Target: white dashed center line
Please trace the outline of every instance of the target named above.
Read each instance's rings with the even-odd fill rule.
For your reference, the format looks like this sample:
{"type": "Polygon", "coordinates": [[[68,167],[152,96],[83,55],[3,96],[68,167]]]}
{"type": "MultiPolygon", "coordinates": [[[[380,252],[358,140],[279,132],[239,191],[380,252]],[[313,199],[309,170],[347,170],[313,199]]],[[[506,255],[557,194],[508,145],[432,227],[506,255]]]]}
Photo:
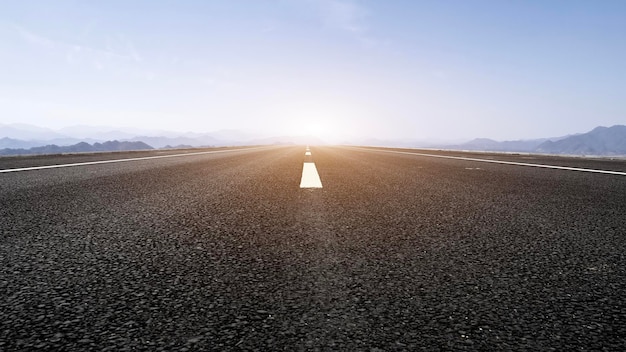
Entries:
{"type": "Polygon", "coordinates": [[[314,163],[310,161],[311,157],[311,153],[308,147],[305,153],[306,158],[303,167],[302,176],[300,186],[300,188],[322,188],[322,183],[314,163]]]}
{"type": "Polygon", "coordinates": [[[317,171],[315,164],[311,162],[305,162],[303,166],[302,178],[301,179],[300,188],[322,188],[322,184],[317,171]]]}

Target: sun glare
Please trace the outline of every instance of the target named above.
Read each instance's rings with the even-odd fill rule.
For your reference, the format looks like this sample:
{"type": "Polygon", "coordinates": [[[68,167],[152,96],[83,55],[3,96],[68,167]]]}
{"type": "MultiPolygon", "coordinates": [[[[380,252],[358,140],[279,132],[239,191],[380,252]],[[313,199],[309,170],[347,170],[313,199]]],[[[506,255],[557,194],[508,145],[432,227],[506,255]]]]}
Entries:
{"type": "Polygon", "coordinates": [[[305,105],[293,105],[290,109],[286,109],[284,113],[282,130],[291,135],[302,136],[306,135],[312,137],[318,138],[327,143],[337,143],[344,140],[354,133],[355,128],[359,127],[355,122],[353,117],[354,112],[339,106],[329,106],[325,108],[305,105]]]}
{"type": "Polygon", "coordinates": [[[303,126],[303,130],[306,134],[315,136],[319,136],[328,135],[329,133],[330,128],[327,127],[327,125],[320,121],[306,121],[303,126]]]}
{"type": "Polygon", "coordinates": [[[326,140],[327,139],[334,139],[339,134],[337,130],[336,125],[327,119],[313,116],[306,116],[290,121],[286,130],[287,132],[294,135],[305,135],[315,137],[326,140]]]}

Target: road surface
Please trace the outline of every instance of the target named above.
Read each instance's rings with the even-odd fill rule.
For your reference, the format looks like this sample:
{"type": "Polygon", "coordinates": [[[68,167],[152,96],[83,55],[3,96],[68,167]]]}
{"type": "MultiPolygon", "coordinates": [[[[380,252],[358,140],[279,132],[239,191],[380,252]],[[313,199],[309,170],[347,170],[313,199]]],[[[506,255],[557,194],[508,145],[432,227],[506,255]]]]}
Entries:
{"type": "Polygon", "coordinates": [[[162,158],[137,159],[150,156],[184,153],[180,151],[0,158],[0,169],[130,158],[138,160],[0,173],[0,351],[29,350],[340,350],[392,351],[397,350],[626,350],[626,174],[626,161],[513,155],[341,147],[312,147],[305,157],[305,146],[275,146],[162,158]],[[616,171],[608,174],[437,157],[433,155],[616,171]],[[323,188],[300,188],[304,162],[314,162],[323,188]]]}

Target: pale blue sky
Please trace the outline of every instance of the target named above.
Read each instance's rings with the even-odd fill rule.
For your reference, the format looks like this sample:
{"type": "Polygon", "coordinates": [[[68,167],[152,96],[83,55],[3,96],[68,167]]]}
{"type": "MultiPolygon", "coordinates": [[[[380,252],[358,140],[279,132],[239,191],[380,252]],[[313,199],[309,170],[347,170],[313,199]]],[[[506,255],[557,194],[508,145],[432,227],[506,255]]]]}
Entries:
{"type": "Polygon", "coordinates": [[[315,133],[332,140],[356,135],[424,139],[455,139],[481,137],[512,139],[555,136],[587,131],[598,125],[626,124],[626,1],[539,1],[452,1],[263,0],[185,1],[51,1],[0,1],[0,123],[21,122],[56,128],[79,124],[126,126],[201,132],[235,128],[270,133],[315,133]]]}

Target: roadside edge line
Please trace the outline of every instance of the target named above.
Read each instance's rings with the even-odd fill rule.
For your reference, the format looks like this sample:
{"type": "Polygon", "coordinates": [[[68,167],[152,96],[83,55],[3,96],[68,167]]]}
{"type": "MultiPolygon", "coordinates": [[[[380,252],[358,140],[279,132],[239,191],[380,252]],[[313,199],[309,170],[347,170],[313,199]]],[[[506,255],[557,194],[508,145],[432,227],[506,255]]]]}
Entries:
{"type": "Polygon", "coordinates": [[[552,165],[538,164],[518,162],[484,159],[465,157],[450,156],[442,155],[430,154],[415,152],[409,152],[386,150],[362,147],[348,147],[351,148],[365,150],[399,154],[414,155],[428,157],[469,161],[490,163],[511,165],[542,168],[585,172],[617,175],[626,176],[626,172],[592,169],[572,167],[552,165]]]}
{"type": "Polygon", "coordinates": [[[254,147],[252,148],[244,148],[224,150],[210,151],[186,153],[143,157],[120,159],[104,160],[85,162],[64,164],[60,164],[40,166],[7,169],[0,170],[0,173],[5,173],[49,169],[69,167],[80,166],[103,164],[125,162],[146,160],[155,159],[187,156],[222,153],[267,148],[269,147],[254,147]]]}

